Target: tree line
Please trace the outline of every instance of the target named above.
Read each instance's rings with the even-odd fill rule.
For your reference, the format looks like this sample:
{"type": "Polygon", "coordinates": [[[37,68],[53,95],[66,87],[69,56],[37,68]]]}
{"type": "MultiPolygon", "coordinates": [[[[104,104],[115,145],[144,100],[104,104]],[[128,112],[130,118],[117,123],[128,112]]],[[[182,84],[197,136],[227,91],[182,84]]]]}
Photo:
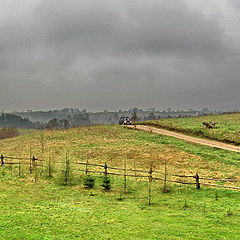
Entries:
{"type": "Polygon", "coordinates": [[[36,129],[67,129],[71,127],[79,126],[84,125],[90,125],[92,124],[89,118],[89,114],[86,112],[81,112],[83,113],[75,114],[76,115],[66,117],[61,119],[55,118],[52,119],[47,122],[34,122],[26,118],[12,114],[10,114],[4,113],[0,115],[0,128],[15,128],[36,129]]]}

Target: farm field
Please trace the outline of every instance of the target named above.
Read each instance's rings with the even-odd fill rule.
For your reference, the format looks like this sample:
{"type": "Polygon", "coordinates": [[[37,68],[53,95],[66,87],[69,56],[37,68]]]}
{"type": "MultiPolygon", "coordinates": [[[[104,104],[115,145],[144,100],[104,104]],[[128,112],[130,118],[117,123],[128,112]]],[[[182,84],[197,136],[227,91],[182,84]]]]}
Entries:
{"type": "MultiPolygon", "coordinates": [[[[83,188],[83,173],[75,171],[73,185],[65,186],[59,185],[59,176],[62,166],[53,162],[60,162],[64,164],[67,154],[71,163],[78,161],[102,164],[106,162],[109,166],[123,167],[125,160],[128,168],[133,168],[148,170],[151,162],[155,169],[162,171],[166,163],[168,173],[187,174],[199,173],[200,176],[239,179],[239,154],[223,150],[195,145],[170,137],[151,134],[144,132],[131,130],[120,126],[97,126],[93,127],[84,127],[67,130],[36,132],[10,139],[0,140],[0,153],[6,156],[27,157],[34,155],[47,161],[51,160],[54,170],[52,179],[47,178],[47,165],[43,169],[43,173],[36,176],[28,173],[28,169],[21,169],[21,177],[18,166],[5,166],[0,169],[0,214],[0,239],[239,239],[240,203],[240,191],[228,190],[206,187],[197,190],[193,184],[189,186],[173,184],[168,184],[169,193],[162,193],[162,182],[154,181],[152,187],[152,204],[148,206],[148,181],[136,181],[132,178],[127,179],[127,193],[123,193],[123,177],[111,177],[112,190],[108,192],[101,191],[101,176],[93,174],[96,180],[96,185],[91,191],[83,188]]],[[[237,183],[229,183],[233,185],[237,183]]]]}
{"type": "Polygon", "coordinates": [[[188,134],[198,136],[206,137],[211,139],[220,141],[228,143],[232,143],[238,145],[240,144],[240,113],[235,113],[233,114],[217,115],[203,116],[199,117],[183,118],[166,119],[158,120],[152,120],[146,121],[140,124],[150,125],[158,127],[165,128],[169,130],[177,131],[188,134]],[[218,128],[214,129],[207,129],[202,123],[205,122],[212,122],[216,123],[218,128]]]}

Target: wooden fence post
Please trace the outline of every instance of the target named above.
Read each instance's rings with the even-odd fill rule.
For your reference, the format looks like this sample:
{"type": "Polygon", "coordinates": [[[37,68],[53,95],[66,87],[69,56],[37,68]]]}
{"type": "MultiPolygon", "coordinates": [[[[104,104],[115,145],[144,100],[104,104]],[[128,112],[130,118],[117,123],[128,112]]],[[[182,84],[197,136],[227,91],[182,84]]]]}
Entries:
{"type": "Polygon", "coordinates": [[[108,173],[107,172],[107,164],[105,162],[104,169],[104,174],[106,177],[108,173]]]}
{"type": "Polygon", "coordinates": [[[33,171],[35,171],[36,163],[36,159],[34,155],[33,154],[32,161],[32,167],[33,171]]]}
{"type": "Polygon", "coordinates": [[[167,187],[167,163],[165,160],[164,167],[164,182],[163,193],[164,193],[168,192],[167,187]]]}
{"type": "Polygon", "coordinates": [[[32,173],[32,158],[30,156],[29,167],[29,173],[32,173]]]}
{"type": "Polygon", "coordinates": [[[50,151],[48,152],[49,154],[48,159],[49,157],[48,162],[48,176],[49,178],[52,177],[52,166],[51,162],[50,151]]]}
{"type": "Polygon", "coordinates": [[[32,173],[32,151],[31,138],[30,139],[29,152],[29,173],[32,173]]]}
{"type": "Polygon", "coordinates": [[[135,169],[136,171],[136,161],[134,159],[134,169],[135,181],[136,181],[137,179],[136,174],[137,176],[135,169]]]}
{"type": "Polygon", "coordinates": [[[37,177],[36,164],[36,160],[37,160],[33,154],[32,161],[32,169],[34,173],[34,181],[37,182],[37,177]]]}
{"type": "Polygon", "coordinates": [[[124,159],[124,193],[128,192],[127,191],[127,179],[126,174],[127,176],[126,171],[126,159],[124,159]]]}
{"type": "Polygon", "coordinates": [[[151,192],[152,188],[151,190],[152,180],[152,174],[153,172],[152,165],[150,165],[149,174],[149,187],[148,191],[149,189],[148,194],[148,204],[151,205],[151,201],[152,195],[151,194],[152,190],[151,192]]]}
{"type": "Polygon", "coordinates": [[[199,175],[196,173],[195,177],[196,181],[196,188],[199,189],[200,189],[199,175]]]}
{"type": "Polygon", "coordinates": [[[87,176],[88,172],[88,157],[86,161],[86,166],[85,173],[87,176]]]}
{"type": "Polygon", "coordinates": [[[4,157],[5,156],[1,155],[1,166],[5,165],[4,164],[4,157]]]}

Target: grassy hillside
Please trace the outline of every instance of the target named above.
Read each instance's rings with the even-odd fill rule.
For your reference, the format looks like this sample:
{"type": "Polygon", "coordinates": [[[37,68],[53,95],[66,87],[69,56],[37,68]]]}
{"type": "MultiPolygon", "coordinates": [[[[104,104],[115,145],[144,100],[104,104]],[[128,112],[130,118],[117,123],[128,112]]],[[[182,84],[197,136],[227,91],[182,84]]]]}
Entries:
{"type": "Polygon", "coordinates": [[[65,161],[66,152],[69,152],[69,157],[72,162],[81,161],[85,162],[88,158],[91,163],[107,163],[112,166],[123,167],[124,160],[127,159],[127,166],[139,168],[148,170],[151,162],[154,164],[155,168],[160,170],[164,168],[163,164],[167,161],[170,171],[186,174],[199,172],[204,175],[233,176],[238,176],[239,158],[239,154],[223,150],[190,144],[174,138],[165,136],[160,136],[139,131],[131,130],[117,126],[97,126],[95,127],[83,127],[69,130],[47,131],[34,133],[0,141],[0,154],[8,156],[28,157],[30,155],[34,155],[39,158],[43,158],[47,160],[50,158],[54,161],[65,161]]]}
{"type": "MultiPolygon", "coordinates": [[[[148,182],[131,179],[127,179],[127,185],[128,193],[123,194],[123,177],[111,177],[112,187],[111,192],[103,192],[101,186],[101,176],[95,175],[96,185],[92,191],[84,189],[82,183],[82,173],[75,173],[75,181],[73,186],[59,186],[58,175],[61,171],[61,166],[55,165],[55,173],[53,178],[47,179],[39,175],[36,182],[33,181],[34,176],[24,172],[23,176],[18,177],[18,166],[0,168],[0,206],[0,239],[116,239],[228,239],[240,239],[238,222],[240,218],[240,192],[203,187],[198,191],[195,186],[169,185],[170,193],[162,193],[162,183],[154,181],[152,185],[152,205],[148,206],[148,182]]],[[[190,144],[178,139],[127,129],[120,126],[97,126],[95,127],[85,127],[62,131],[48,131],[34,133],[0,141],[0,154],[15,156],[27,157],[31,154],[46,159],[52,159],[53,165],[55,161],[64,162],[67,152],[71,162],[79,161],[83,162],[87,159],[92,163],[107,163],[112,166],[123,167],[125,158],[129,168],[134,166],[139,169],[148,169],[151,162],[157,170],[163,170],[166,161],[169,173],[193,174],[197,172],[203,176],[208,176],[239,179],[239,154],[217,149],[190,144]]]]}
{"type": "Polygon", "coordinates": [[[238,145],[240,144],[240,112],[235,114],[216,115],[186,118],[163,119],[161,120],[151,120],[143,122],[143,124],[152,125],[154,126],[166,128],[170,130],[175,130],[180,132],[189,134],[193,135],[202,136],[212,139],[224,142],[231,143],[238,145]],[[201,123],[206,122],[211,122],[219,123],[215,126],[219,127],[216,129],[208,129],[201,123]]]}

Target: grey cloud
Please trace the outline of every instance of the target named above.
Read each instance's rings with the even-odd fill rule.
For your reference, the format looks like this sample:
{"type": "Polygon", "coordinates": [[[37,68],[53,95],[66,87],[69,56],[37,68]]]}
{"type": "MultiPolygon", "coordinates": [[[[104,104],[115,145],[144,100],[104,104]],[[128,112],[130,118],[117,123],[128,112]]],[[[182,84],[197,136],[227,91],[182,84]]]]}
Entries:
{"type": "Polygon", "coordinates": [[[224,38],[221,27],[211,19],[208,19],[198,12],[186,8],[188,7],[180,1],[163,1],[158,3],[155,1],[149,1],[147,5],[141,1],[114,1],[122,4],[112,4],[113,1],[61,1],[52,1],[52,4],[45,2],[36,9],[35,13],[40,22],[39,27],[43,26],[43,33],[48,44],[58,44],[64,48],[65,47],[74,44],[75,49],[88,54],[91,52],[104,54],[129,53],[136,55],[143,54],[159,54],[190,55],[208,57],[218,55],[224,47],[224,38]]]}
{"type": "Polygon", "coordinates": [[[159,0],[140,1],[132,0],[101,1],[93,0],[54,0],[50,1],[39,1],[32,12],[28,12],[28,16],[21,15],[14,21],[6,21],[0,25],[0,79],[1,83],[0,94],[2,109],[49,108],[70,106],[83,107],[95,110],[106,108],[115,109],[137,106],[142,107],[153,106],[162,108],[167,106],[178,107],[204,106],[217,107],[240,103],[237,97],[237,91],[240,87],[239,79],[240,73],[238,69],[239,53],[231,43],[234,39],[227,35],[223,25],[221,17],[206,16],[200,9],[193,9],[188,6],[187,1],[159,0]]]}

